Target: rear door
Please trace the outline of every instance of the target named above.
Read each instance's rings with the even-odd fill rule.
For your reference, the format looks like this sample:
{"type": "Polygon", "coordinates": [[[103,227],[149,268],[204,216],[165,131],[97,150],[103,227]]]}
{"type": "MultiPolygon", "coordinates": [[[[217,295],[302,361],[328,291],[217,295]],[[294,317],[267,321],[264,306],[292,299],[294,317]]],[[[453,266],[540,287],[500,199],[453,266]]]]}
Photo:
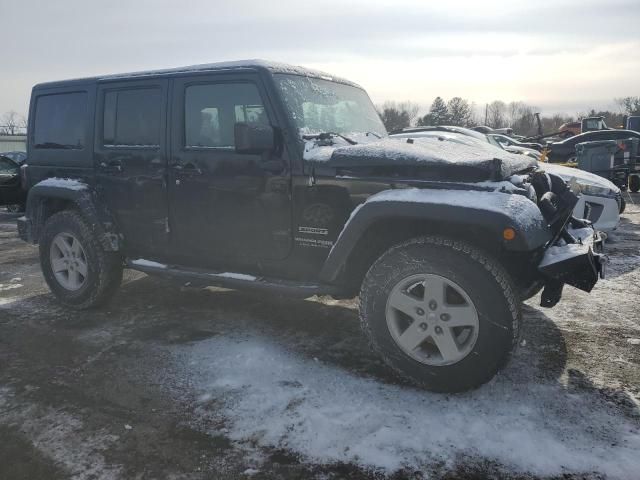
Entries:
{"type": "Polygon", "coordinates": [[[9,158],[4,156],[0,156],[0,206],[5,206],[9,205],[22,204],[26,199],[26,192],[22,189],[20,179],[20,168],[18,164],[9,158]]]}
{"type": "Polygon", "coordinates": [[[277,122],[259,75],[250,73],[234,74],[221,74],[174,79],[172,97],[171,155],[168,184],[172,245],[176,254],[185,258],[185,262],[199,266],[206,264],[256,265],[256,261],[284,259],[291,248],[291,193],[289,163],[283,148],[261,155],[235,153],[234,128],[235,122],[244,122],[269,124],[277,129],[277,122]]]}
{"type": "Polygon", "coordinates": [[[166,185],[167,149],[166,128],[168,80],[164,79],[150,79],[150,80],[103,84],[99,86],[94,156],[99,190],[115,219],[124,238],[126,247],[130,254],[134,252],[157,254],[165,254],[167,245],[167,190],[166,185]]]}

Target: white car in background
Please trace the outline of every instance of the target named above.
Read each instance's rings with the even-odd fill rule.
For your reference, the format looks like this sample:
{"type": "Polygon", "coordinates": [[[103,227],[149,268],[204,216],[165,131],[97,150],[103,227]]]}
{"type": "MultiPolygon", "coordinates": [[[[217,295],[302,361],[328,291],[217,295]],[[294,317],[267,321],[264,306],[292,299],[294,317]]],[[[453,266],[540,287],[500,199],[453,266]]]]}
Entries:
{"type": "Polygon", "coordinates": [[[574,217],[589,219],[598,230],[609,232],[616,229],[620,220],[619,214],[623,212],[625,204],[620,189],[610,181],[595,174],[586,171],[554,164],[539,162],[540,167],[546,171],[557,175],[564,179],[578,196],[578,202],[574,210],[574,217]]]}
{"type": "MultiPolygon", "coordinates": [[[[578,202],[574,210],[574,217],[591,221],[597,230],[608,232],[616,229],[620,220],[619,214],[624,210],[624,202],[620,189],[608,180],[592,173],[577,169],[548,163],[539,162],[540,168],[563,178],[578,196],[578,202]]],[[[417,142],[422,138],[431,138],[436,137],[443,141],[462,143],[480,148],[501,148],[496,141],[483,134],[460,127],[428,127],[424,129],[416,128],[390,134],[390,138],[404,140],[410,138],[417,142]]]]}

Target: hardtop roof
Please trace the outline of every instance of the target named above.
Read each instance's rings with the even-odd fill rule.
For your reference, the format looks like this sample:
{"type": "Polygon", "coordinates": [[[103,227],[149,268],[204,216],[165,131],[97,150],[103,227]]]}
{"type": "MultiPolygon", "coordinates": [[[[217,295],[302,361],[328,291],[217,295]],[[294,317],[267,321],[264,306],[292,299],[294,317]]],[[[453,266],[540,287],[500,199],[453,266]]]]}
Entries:
{"type": "Polygon", "coordinates": [[[55,81],[40,83],[34,86],[34,89],[57,87],[69,85],[77,85],[101,82],[135,79],[142,79],[150,77],[177,76],[189,73],[200,73],[220,71],[240,71],[244,70],[257,71],[261,70],[273,73],[299,75],[330,80],[361,88],[357,83],[320,71],[282,63],[256,59],[246,60],[218,62],[171,68],[131,72],[55,81]]]}

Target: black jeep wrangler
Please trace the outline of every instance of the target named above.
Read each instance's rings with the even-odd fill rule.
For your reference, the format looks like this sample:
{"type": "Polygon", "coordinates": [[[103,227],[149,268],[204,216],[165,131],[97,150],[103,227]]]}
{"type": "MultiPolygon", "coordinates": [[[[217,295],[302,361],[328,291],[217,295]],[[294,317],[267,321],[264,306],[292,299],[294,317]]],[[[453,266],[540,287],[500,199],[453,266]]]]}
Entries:
{"type": "Polygon", "coordinates": [[[80,309],[98,306],[110,299],[119,286],[125,267],[200,285],[254,289],[304,297],[327,294],[341,299],[359,296],[361,324],[372,345],[397,372],[435,391],[461,391],[485,383],[504,365],[518,341],[522,300],[543,289],[542,304],[551,307],[559,301],[564,283],[590,291],[603,271],[602,238],[587,222],[570,216],[577,198],[560,178],[543,172],[532,159],[493,148],[477,148],[441,139],[390,139],[365,91],[354,83],[307,69],[258,61],[244,61],[48,83],[33,88],[29,115],[28,164],[23,175],[29,188],[26,215],[17,221],[21,239],[39,244],[42,272],[52,291],[63,304],[80,309]]]}

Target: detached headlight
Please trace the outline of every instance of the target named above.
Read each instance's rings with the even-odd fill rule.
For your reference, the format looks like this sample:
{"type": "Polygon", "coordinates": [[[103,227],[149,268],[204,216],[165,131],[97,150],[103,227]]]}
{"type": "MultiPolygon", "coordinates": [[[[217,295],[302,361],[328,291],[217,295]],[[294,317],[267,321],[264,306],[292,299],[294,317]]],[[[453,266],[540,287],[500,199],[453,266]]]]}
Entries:
{"type": "Polygon", "coordinates": [[[576,194],[592,195],[599,196],[615,196],[615,192],[609,188],[587,183],[580,179],[572,178],[570,182],[570,186],[572,191],[576,194]]]}

